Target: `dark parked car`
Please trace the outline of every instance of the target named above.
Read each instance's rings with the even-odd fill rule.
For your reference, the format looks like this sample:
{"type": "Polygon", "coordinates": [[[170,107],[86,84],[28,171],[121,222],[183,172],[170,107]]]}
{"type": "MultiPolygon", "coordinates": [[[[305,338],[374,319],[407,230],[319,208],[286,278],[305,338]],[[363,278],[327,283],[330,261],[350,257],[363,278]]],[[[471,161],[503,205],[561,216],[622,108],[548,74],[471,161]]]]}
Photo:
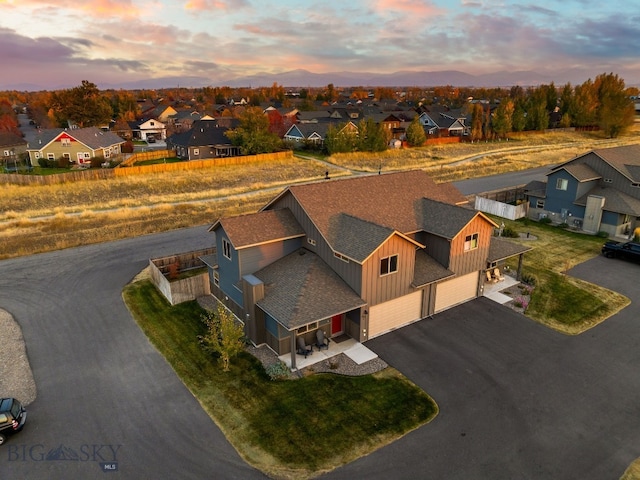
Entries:
{"type": "Polygon", "coordinates": [[[27,413],[23,406],[17,399],[11,398],[0,398],[0,446],[4,443],[9,435],[22,430],[26,421],[27,413]]]}
{"type": "Polygon", "coordinates": [[[608,241],[603,245],[602,250],[603,255],[609,258],[622,258],[627,260],[640,261],[640,243],[632,242],[622,242],[608,241]]]}

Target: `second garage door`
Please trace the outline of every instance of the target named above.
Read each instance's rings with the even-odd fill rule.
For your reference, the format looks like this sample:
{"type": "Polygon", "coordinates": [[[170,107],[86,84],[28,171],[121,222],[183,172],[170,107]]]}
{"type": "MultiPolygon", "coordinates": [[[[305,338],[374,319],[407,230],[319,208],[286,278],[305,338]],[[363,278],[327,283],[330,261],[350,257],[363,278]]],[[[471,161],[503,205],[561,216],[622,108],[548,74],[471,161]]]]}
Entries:
{"type": "Polygon", "coordinates": [[[422,291],[417,291],[408,295],[371,307],[369,314],[369,339],[391,330],[415,321],[421,319],[422,305],[422,291]]]}
{"type": "Polygon", "coordinates": [[[436,313],[474,298],[477,296],[479,272],[473,272],[438,284],[436,288],[435,311],[436,313]]]}

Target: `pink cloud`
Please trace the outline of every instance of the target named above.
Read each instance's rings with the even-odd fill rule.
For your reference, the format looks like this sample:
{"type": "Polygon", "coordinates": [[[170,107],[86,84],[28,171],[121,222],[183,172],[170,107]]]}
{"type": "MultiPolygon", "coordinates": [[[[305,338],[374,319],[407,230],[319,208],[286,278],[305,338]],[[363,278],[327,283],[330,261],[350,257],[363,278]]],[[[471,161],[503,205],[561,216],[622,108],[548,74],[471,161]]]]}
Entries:
{"type": "Polygon", "coordinates": [[[437,15],[442,13],[444,11],[427,0],[378,0],[374,8],[377,13],[388,12],[402,12],[403,14],[407,14],[421,16],[437,15]]]}
{"type": "MultiPolygon", "coordinates": [[[[50,8],[58,10],[77,11],[87,14],[94,17],[101,17],[106,15],[124,18],[139,16],[142,12],[139,8],[134,5],[131,0],[90,0],[79,2],[75,0],[20,0],[19,7],[25,7],[50,8]]],[[[0,0],[0,6],[5,4],[12,5],[7,0],[0,0]]]]}

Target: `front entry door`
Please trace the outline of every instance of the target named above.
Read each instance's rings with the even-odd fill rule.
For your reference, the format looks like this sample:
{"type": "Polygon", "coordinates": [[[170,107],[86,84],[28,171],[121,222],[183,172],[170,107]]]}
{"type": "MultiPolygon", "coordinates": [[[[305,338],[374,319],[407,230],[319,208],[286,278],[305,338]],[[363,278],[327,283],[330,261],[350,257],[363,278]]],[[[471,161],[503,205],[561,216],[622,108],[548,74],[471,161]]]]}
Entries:
{"type": "Polygon", "coordinates": [[[344,329],[343,328],[343,321],[342,314],[338,315],[336,315],[332,317],[331,326],[331,335],[334,336],[343,333],[344,329]]]}

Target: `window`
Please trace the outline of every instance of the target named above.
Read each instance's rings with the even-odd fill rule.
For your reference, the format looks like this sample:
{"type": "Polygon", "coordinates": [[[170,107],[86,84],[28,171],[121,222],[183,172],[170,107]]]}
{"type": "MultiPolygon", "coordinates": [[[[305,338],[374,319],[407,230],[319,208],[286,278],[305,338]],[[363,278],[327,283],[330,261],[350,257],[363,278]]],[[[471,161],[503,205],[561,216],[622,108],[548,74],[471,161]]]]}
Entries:
{"type": "Polygon", "coordinates": [[[40,158],[40,152],[34,152],[34,155],[36,159],[40,158]]]}
{"type": "Polygon", "coordinates": [[[605,178],[604,181],[604,183],[611,183],[614,181],[610,178],[605,178]]]}
{"type": "Polygon", "coordinates": [[[558,178],[556,184],[556,189],[566,191],[568,186],[568,179],[558,178]]]}
{"type": "Polygon", "coordinates": [[[199,154],[199,148],[198,150],[197,148],[193,150],[193,152],[194,156],[198,156],[199,154]]]}
{"type": "Polygon", "coordinates": [[[390,274],[391,273],[397,272],[398,266],[398,255],[396,254],[391,256],[387,257],[381,259],[380,264],[380,274],[381,276],[390,274]]]}
{"type": "Polygon", "coordinates": [[[464,247],[464,251],[470,251],[474,249],[478,248],[478,233],[474,233],[474,234],[466,236],[465,238],[464,247]]]}
{"type": "Polygon", "coordinates": [[[10,154],[11,153],[7,150],[4,151],[4,156],[9,156],[10,154]]]}
{"type": "Polygon", "coordinates": [[[213,274],[213,278],[214,284],[215,286],[219,287],[219,274],[218,270],[214,270],[213,274]]]}
{"type": "Polygon", "coordinates": [[[636,182],[632,182],[631,185],[632,187],[636,187],[636,188],[640,187],[640,183],[636,182]]]}
{"type": "Polygon", "coordinates": [[[90,157],[90,153],[88,152],[84,152],[84,154],[83,154],[85,159],[89,159],[90,157]]]}
{"type": "Polygon", "coordinates": [[[66,147],[71,146],[71,140],[68,138],[62,138],[61,141],[61,145],[66,147]]]}
{"type": "Polygon", "coordinates": [[[346,263],[349,263],[349,259],[345,256],[339,253],[335,252],[334,253],[334,257],[335,257],[341,260],[346,263]]]}
{"type": "Polygon", "coordinates": [[[104,155],[104,158],[109,158],[110,156],[110,151],[111,150],[107,149],[103,151],[104,155]]]}
{"type": "Polygon", "coordinates": [[[222,239],[223,254],[227,259],[231,260],[231,245],[229,241],[225,239],[222,239]]]}
{"type": "Polygon", "coordinates": [[[47,155],[47,159],[52,160],[54,160],[55,159],[55,155],[52,153],[48,153],[47,155]]]}
{"type": "Polygon", "coordinates": [[[538,199],[536,202],[536,208],[544,208],[545,201],[543,200],[538,199]]]}
{"type": "Polygon", "coordinates": [[[307,240],[308,243],[313,246],[316,246],[316,241],[313,239],[308,237],[307,240]]]}

